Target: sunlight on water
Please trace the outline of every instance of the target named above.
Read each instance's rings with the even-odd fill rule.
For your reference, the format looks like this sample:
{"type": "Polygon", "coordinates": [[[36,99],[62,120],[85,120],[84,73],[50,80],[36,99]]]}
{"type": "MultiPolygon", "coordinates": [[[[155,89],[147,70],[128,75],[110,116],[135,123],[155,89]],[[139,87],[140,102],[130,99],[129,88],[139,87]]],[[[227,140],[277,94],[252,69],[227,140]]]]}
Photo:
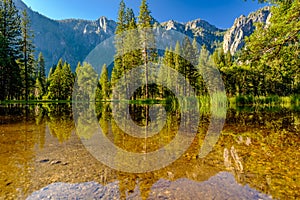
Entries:
{"type": "MultiPolygon", "coordinates": [[[[217,190],[224,197],[228,197],[262,198],[288,199],[299,198],[300,169],[299,165],[300,155],[299,151],[300,113],[299,109],[285,108],[246,108],[228,109],[226,123],[221,136],[211,152],[204,158],[197,157],[203,143],[210,119],[209,111],[201,112],[201,120],[199,124],[198,133],[189,149],[177,160],[165,168],[152,172],[136,174],[121,172],[111,169],[98,161],[87,151],[79,138],[88,138],[92,135],[83,135],[75,129],[71,105],[67,104],[34,104],[29,106],[21,105],[0,105],[0,197],[5,199],[26,198],[34,192],[46,187],[53,189],[53,195],[56,188],[65,188],[71,191],[75,188],[83,188],[106,186],[108,190],[119,191],[115,195],[119,198],[131,197],[154,198],[164,197],[169,198],[183,198],[182,194],[188,191],[191,198],[201,197],[214,198],[217,190]],[[78,185],[68,185],[66,184],[78,183],[78,185]],[[214,187],[208,186],[214,183],[214,187]]],[[[107,138],[117,146],[128,151],[143,153],[152,152],[163,147],[171,142],[176,135],[180,120],[180,113],[176,108],[165,105],[161,105],[166,109],[166,122],[156,121],[163,124],[163,128],[159,133],[146,139],[137,138],[124,133],[116,124],[112,116],[110,104],[98,104],[96,114],[100,125],[107,138]]],[[[142,126],[151,121],[151,117],[146,117],[148,105],[132,105],[130,107],[130,116],[137,125],[142,126]]],[[[63,191],[65,195],[69,191],[63,191]]]]}

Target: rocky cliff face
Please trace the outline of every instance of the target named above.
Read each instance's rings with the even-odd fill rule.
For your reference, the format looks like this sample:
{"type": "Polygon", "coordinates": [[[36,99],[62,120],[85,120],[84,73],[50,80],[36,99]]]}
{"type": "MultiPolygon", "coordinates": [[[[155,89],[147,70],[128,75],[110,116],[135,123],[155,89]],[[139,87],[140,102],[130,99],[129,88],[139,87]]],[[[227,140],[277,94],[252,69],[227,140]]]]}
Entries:
{"type": "MultiPolygon", "coordinates": [[[[74,71],[78,61],[83,61],[89,53],[92,50],[100,43],[114,34],[116,27],[116,22],[103,17],[93,21],[77,19],[57,20],[52,20],[38,13],[33,11],[29,8],[20,0],[14,0],[16,7],[20,10],[26,9],[30,18],[33,31],[35,36],[34,39],[34,43],[36,47],[36,55],[40,52],[42,52],[46,60],[47,72],[50,67],[56,64],[60,58],[62,58],[70,63],[74,71]]],[[[216,43],[222,42],[225,31],[217,28],[214,26],[203,20],[198,19],[187,23],[180,23],[172,20],[161,24],[160,26],[164,27],[169,30],[176,30],[191,37],[196,37],[197,41],[202,45],[205,44],[209,50],[213,50],[216,43]]]]}
{"type": "Polygon", "coordinates": [[[90,51],[96,47],[101,42],[114,34],[116,26],[116,22],[109,20],[105,17],[101,17],[95,21],[75,19],[59,20],[53,20],[33,11],[29,8],[20,0],[14,0],[17,9],[21,11],[25,9],[27,12],[31,21],[31,27],[34,33],[35,54],[38,55],[41,51],[45,58],[47,71],[62,58],[70,63],[74,71],[78,61],[83,61],[90,51]]]}
{"type": "MultiPolygon", "coordinates": [[[[45,58],[47,70],[58,62],[60,58],[69,62],[74,71],[78,61],[82,62],[90,52],[92,50],[103,41],[112,36],[113,36],[117,25],[115,21],[102,17],[94,21],[77,19],[57,20],[53,20],[33,11],[29,8],[20,0],[14,0],[16,6],[20,11],[26,9],[31,21],[31,25],[35,36],[33,41],[36,47],[35,52],[37,56],[41,51],[45,58]]],[[[240,49],[244,44],[243,40],[245,36],[249,36],[253,31],[255,22],[266,22],[269,15],[270,14],[269,9],[263,9],[255,13],[250,14],[248,17],[242,16],[236,20],[232,28],[225,33],[225,30],[219,29],[216,27],[201,19],[197,19],[186,23],[180,23],[173,20],[159,24],[159,26],[169,30],[175,30],[192,38],[196,38],[197,42],[201,45],[206,45],[207,49],[211,51],[224,40],[224,50],[227,51],[229,50],[233,53],[240,49]]]]}
{"type": "Polygon", "coordinates": [[[232,55],[237,51],[242,48],[245,44],[243,39],[247,36],[249,36],[254,32],[255,28],[255,23],[259,22],[266,23],[270,17],[271,16],[270,11],[270,7],[266,7],[262,9],[261,9],[256,12],[252,13],[246,17],[247,16],[241,16],[235,20],[234,24],[226,33],[224,37],[223,46],[224,51],[226,52],[230,51],[232,55]]]}
{"type": "Polygon", "coordinates": [[[201,19],[197,19],[186,23],[180,23],[173,20],[166,22],[161,23],[161,26],[167,30],[175,30],[192,38],[196,38],[197,42],[201,45],[206,45],[207,49],[211,51],[215,48],[217,43],[221,43],[223,41],[223,37],[225,33],[225,30],[221,29],[218,28],[201,19]]]}

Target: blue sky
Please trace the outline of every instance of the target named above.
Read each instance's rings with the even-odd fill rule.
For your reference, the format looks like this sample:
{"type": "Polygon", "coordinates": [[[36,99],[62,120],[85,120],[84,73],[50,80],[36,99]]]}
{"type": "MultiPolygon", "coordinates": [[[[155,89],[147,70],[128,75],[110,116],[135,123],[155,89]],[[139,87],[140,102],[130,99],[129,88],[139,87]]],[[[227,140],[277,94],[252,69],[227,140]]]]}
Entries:
{"type": "MultiPolygon", "coordinates": [[[[245,2],[244,0],[148,0],[149,7],[154,18],[161,22],[173,19],[180,22],[187,22],[187,21],[199,18],[203,19],[220,28],[229,28],[233,23],[235,18],[236,18],[243,14],[246,15],[264,6],[256,1],[249,0],[245,2]]],[[[50,18],[55,19],[78,18],[95,20],[102,16],[106,16],[110,19],[116,20],[120,0],[23,0],[26,4],[34,10],[50,18]]],[[[125,0],[126,5],[134,9],[137,16],[138,14],[140,0],[125,0]]]]}

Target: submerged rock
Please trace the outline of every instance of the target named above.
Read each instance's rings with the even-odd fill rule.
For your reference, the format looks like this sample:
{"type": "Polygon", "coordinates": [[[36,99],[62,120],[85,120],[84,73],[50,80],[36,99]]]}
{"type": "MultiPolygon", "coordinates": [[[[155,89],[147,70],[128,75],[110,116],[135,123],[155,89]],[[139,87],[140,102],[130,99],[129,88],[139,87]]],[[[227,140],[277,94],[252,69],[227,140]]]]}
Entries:
{"type": "Polygon", "coordinates": [[[118,185],[118,183],[113,183],[106,185],[108,186],[103,186],[95,182],[80,183],[76,184],[60,183],[61,182],[57,183],[54,183],[45,187],[44,188],[40,190],[35,192],[28,197],[27,200],[46,199],[119,199],[120,195],[118,185]]]}
{"type": "MultiPolygon", "coordinates": [[[[157,182],[151,187],[151,191],[149,193],[148,199],[221,199],[247,199],[251,200],[266,199],[272,199],[272,198],[249,187],[248,185],[244,186],[237,183],[233,174],[226,172],[222,172],[212,177],[208,180],[203,182],[197,182],[187,179],[179,179],[175,181],[171,181],[162,179],[157,182]]],[[[35,192],[28,197],[27,200],[44,199],[119,199],[121,195],[118,182],[111,183],[104,186],[94,182],[88,182],[86,183],[71,184],[65,183],[54,183],[40,190],[35,192]]],[[[137,185],[135,190],[126,197],[126,199],[141,199],[141,189],[139,185],[137,185]]]]}

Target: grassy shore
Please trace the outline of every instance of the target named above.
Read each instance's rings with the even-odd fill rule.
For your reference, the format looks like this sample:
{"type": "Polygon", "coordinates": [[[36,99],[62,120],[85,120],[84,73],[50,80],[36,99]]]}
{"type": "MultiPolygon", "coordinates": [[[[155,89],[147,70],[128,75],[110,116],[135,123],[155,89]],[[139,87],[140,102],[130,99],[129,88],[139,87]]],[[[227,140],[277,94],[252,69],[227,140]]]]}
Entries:
{"type": "MultiPolygon", "coordinates": [[[[230,107],[251,106],[280,106],[284,107],[295,106],[300,106],[300,95],[296,95],[284,97],[276,96],[278,95],[266,96],[251,96],[253,95],[241,96],[227,97],[227,99],[219,99],[222,97],[216,96],[211,99],[209,95],[197,96],[199,104],[203,107],[212,105],[212,99],[221,102],[226,102],[230,107]]],[[[132,104],[172,104],[177,99],[173,97],[172,98],[160,99],[148,99],[128,100],[116,101],[119,102],[124,102],[132,104]]],[[[27,101],[23,100],[6,100],[4,101],[0,101],[0,104],[25,104],[48,103],[71,103],[76,102],[71,100],[31,100],[27,101]]],[[[102,102],[117,102],[112,100],[103,100],[102,102]]]]}
{"type": "Polygon", "coordinates": [[[284,97],[276,96],[278,95],[266,96],[255,96],[249,95],[247,96],[242,96],[230,97],[229,99],[228,97],[230,106],[266,106],[270,107],[275,106],[289,107],[293,105],[294,106],[300,106],[300,95],[296,95],[284,97]]]}

